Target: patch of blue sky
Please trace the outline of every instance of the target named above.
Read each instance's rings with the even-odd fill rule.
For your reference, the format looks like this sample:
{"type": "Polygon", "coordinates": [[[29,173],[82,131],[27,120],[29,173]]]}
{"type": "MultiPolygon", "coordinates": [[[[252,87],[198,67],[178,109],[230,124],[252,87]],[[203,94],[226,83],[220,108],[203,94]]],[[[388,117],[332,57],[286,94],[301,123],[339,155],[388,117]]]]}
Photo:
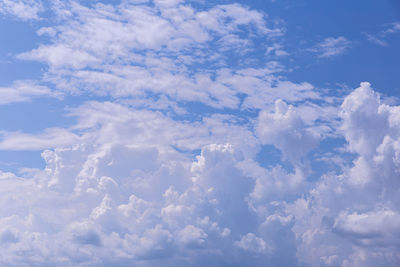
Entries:
{"type": "MultiPolygon", "coordinates": [[[[108,97],[86,96],[67,96],[62,99],[48,98],[38,98],[28,102],[22,102],[5,105],[0,105],[0,130],[7,132],[18,132],[32,134],[38,134],[42,133],[44,129],[51,128],[64,128],[68,129],[77,123],[76,117],[68,116],[70,110],[76,108],[87,101],[106,101],[111,99],[108,97]]],[[[23,150],[0,150],[0,169],[3,171],[18,173],[21,168],[37,168],[42,169],[46,166],[41,154],[44,149],[23,150]]]]}
{"type": "Polygon", "coordinates": [[[400,20],[400,9],[398,4],[391,0],[381,1],[365,1],[361,4],[356,1],[329,1],[277,1],[272,5],[268,6],[269,12],[287,21],[287,33],[284,38],[290,54],[290,59],[282,59],[293,70],[285,74],[289,80],[296,82],[307,81],[319,87],[324,87],[329,83],[345,83],[354,89],[360,81],[369,80],[378,91],[392,95],[400,93],[397,82],[398,78],[400,55],[397,51],[400,44],[400,35],[394,35],[390,40],[390,44],[384,48],[367,41],[363,33],[376,33],[381,31],[383,25],[400,20]],[[341,54],[327,58],[319,58],[313,53],[306,51],[324,38],[341,36],[350,41],[349,47],[341,54]]]}
{"type": "Polygon", "coordinates": [[[293,166],[288,162],[287,161],[283,161],[281,151],[274,146],[272,145],[262,145],[259,151],[256,156],[256,160],[259,164],[261,166],[264,168],[269,169],[278,165],[280,165],[290,172],[293,172],[294,170],[293,166]]]}
{"type": "Polygon", "coordinates": [[[35,27],[31,24],[2,15],[0,18],[0,31],[1,35],[0,48],[0,86],[7,86],[15,80],[28,79],[38,79],[42,75],[45,65],[38,62],[28,62],[16,59],[16,56],[20,53],[28,51],[36,47],[40,42],[41,38],[36,33],[35,27]]]}
{"type": "Polygon", "coordinates": [[[319,180],[322,175],[329,173],[339,174],[341,172],[344,165],[349,164],[351,165],[351,162],[356,159],[356,154],[350,153],[343,149],[346,144],[346,140],[343,138],[339,138],[326,138],[321,141],[318,147],[309,153],[307,157],[310,162],[312,171],[310,175],[307,178],[308,181],[314,182],[319,180]]]}
{"type": "Polygon", "coordinates": [[[63,127],[68,128],[72,126],[76,123],[76,118],[72,116],[68,116],[69,110],[76,108],[87,101],[107,101],[112,99],[109,97],[102,97],[90,95],[83,95],[81,96],[66,96],[61,99],[41,97],[31,101],[15,103],[4,105],[0,105],[0,126],[2,130],[9,131],[20,131],[28,133],[40,133],[44,128],[59,127],[63,127]]]}
{"type": "Polygon", "coordinates": [[[45,165],[46,165],[44,160],[41,155],[42,151],[20,151],[0,150],[0,171],[7,172],[18,173],[22,170],[27,168],[38,169],[44,169],[45,165]]]}
{"type": "Polygon", "coordinates": [[[210,116],[214,114],[233,115],[238,119],[239,124],[245,124],[249,122],[252,118],[256,118],[258,114],[258,110],[242,110],[234,108],[223,108],[211,107],[206,104],[198,102],[180,102],[178,106],[185,109],[188,113],[181,114],[177,114],[173,116],[174,119],[179,120],[200,121],[204,117],[210,116]]]}

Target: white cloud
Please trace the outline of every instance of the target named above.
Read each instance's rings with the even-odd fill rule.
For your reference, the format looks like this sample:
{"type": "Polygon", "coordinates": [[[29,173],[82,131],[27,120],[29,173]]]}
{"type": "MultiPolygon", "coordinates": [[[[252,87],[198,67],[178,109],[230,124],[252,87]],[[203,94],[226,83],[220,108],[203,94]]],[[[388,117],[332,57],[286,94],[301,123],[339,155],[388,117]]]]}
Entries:
{"type": "Polygon", "coordinates": [[[252,233],[248,233],[247,235],[243,236],[240,240],[235,243],[238,247],[244,250],[245,250],[257,253],[264,253],[268,251],[268,247],[265,241],[262,239],[256,236],[252,233]]]}
{"type": "Polygon", "coordinates": [[[273,54],[279,57],[284,56],[288,56],[289,54],[288,52],[282,49],[282,45],[276,43],[267,48],[266,54],[269,55],[273,54]]]}
{"type": "Polygon", "coordinates": [[[12,85],[8,87],[0,87],[0,105],[3,105],[20,102],[26,102],[30,101],[34,98],[43,97],[61,97],[60,93],[53,92],[52,90],[47,87],[37,84],[33,81],[25,80],[20,81],[14,81],[12,85]]]}
{"type": "Polygon", "coordinates": [[[36,135],[28,134],[17,132],[6,132],[4,131],[0,132],[1,137],[0,144],[0,150],[41,150],[49,148],[57,148],[55,147],[70,145],[76,143],[79,137],[76,135],[64,129],[56,128],[49,128],[44,131],[41,135],[36,135]]]}
{"type": "Polygon", "coordinates": [[[207,234],[203,230],[192,225],[187,225],[186,227],[179,231],[178,236],[178,242],[184,244],[182,245],[188,246],[194,248],[200,248],[204,246],[207,238],[207,234]]]}
{"type": "Polygon", "coordinates": [[[173,7],[179,4],[180,3],[185,2],[182,0],[154,0],[155,4],[160,6],[161,7],[173,7]]]}
{"type": "Polygon", "coordinates": [[[373,266],[379,262],[389,266],[394,266],[399,262],[400,256],[398,252],[399,241],[395,234],[398,230],[398,206],[400,202],[398,195],[400,184],[398,180],[399,166],[396,162],[399,153],[398,148],[399,133],[397,121],[399,108],[380,103],[380,98],[371,88],[369,83],[364,82],[343,101],[341,114],[343,121],[342,131],[347,141],[349,150],[355,153],[356,157],[352,165],[343,167],[343,172],[337,175],[327,174],[320,180],[310,192],[309,197],[301,198],[287,206],[289,214],[296,216],[295,224],[293,228],[298,240],[298,258],[315,266],[325,263],[333,265],[354,266],[373,266]]]}
{"type": "Polygon", "coordinates": [[[399,241],[395,238],[391,237],[400,234],[400,214],[391,210],[378,210],[360,214],[356,213],[348,214],[346,211],[339,214],[333,226],[335,231],[348,238],[352,239],[359,244],[363,246],[367,246],[373,244],[378,244],[382,246],[392,246],[390,245],[399,246],[399,241]]]}
{"type": "Polygon", "coordinates": [[[388,41],[390,35],[395,34],[400,31],[400,22],[393,22],[395,23],[391,23],[384,25],[385,29],[384,29],[379,32],[375,34],[368,33],[364,33],[368,41],[379,45],[385,48],[388,44],[389,39],[388,41]]]}
{"type": "Polygon", "coordinates": [[[40,13],[43,9],[43,7],[41,1],[35,0],[2,0],[0,3],[0,13],[5,14],[9,14],[14,16],[22,20],[35,20],[39,19],[39,17],[38,13],[40,13]]]}
{"type": "MultiPolygon", "coordinates": [[[[257,64],[239,62],[237,66],[227,65],[226,52],[237,54],[244,58],[257,48],[257,38],[264,36],[267,44],[260,48],[262,57],[266,52],[284,55],[277,38],[285,31],[281,28],[270,28],[266,15],[238,4],[220,5],[199,10],[183,1],[125,1],[113,6],[100,3],[84,5],[77,2],[54,1],[52,5],[58,25],[41,29],[37,34],[47,34],[50,41],[18,57],[45,62],[49,67],[43,81],[53,83],[58,92],[112,97],[107,101],[89,101],[68,110],[68,115],[77,119],[71,128],[48,128],[39,133],[1,132],[0,150],[42,150],[46,168],[32,170],[22,169],[19,175],[0,171],[0,265],[179,266],[285,265],[376,266],[378,262],[395,267],[399,261],[399,238],[400,108],[384,104],[368,83],[362,83],[338,105],[339,97],[329,97],[308,82],[293,83],[278,75],[285,67],[274,61],[257,64]],[[282,159],[274,159],[266,168],[258,156],[264,145],[274,145],[282,154],[282,159]],[[327,168],[316,178],[312,177],[311,161],[321,160],[320,154],[331,160],[336,169],[327,168]],[[321,143],[332,137],[341,138],[329,154],[321,143]],[[197,103],[204,112],[190,112],[192,102],[197,103]],[[338,164],[333,161],[342,156],[338,164]]],[[[29,100],[33,97],[58,96],[52,90],[32,82],[23,82],[4,89],[4,104],[29,100]]],[[[313,48],[322,58],[342,54],[351,44],[346,38],[328,38],[313,48]]]]}
{"type": "Polygon", "coordinates": [[[308,50],[312,52],[316,54],[318,55],[316,56],[323,58],[327,58],[340,55],[346,52],[352,46],[352,42],[346,39],[345,37],[340,36],[338,37],[330,37],[326,38],[321,42],[317,44],[313,47],[308,50]]]}
{"type": "Polygon", "coordinates": [[[355,152],[365,156],[368,156],[375,153],[377,147],[382,141],[384,136],[388,130],[388,111],[385,107],[380,105],[379,97],[371,88],[368,82],[360,83],[360,87],[346,97],[342,105],[341,117],[343,118],[344,122],[342,127],[349,144],[349,149],[353,152],[355,152]],[[374,127],[370,128],[372,124],[374,127]]]}
{"type": "MultiPolygon", "coordinates": [[[[227,58],[222,55],[226,52],[235,51],[243,55],[252,51],[258,46],[252,40],[261,36],[273,39],[283,34],[283,28],[268,28],[269,22],[264,14],[238,4],[220,5],[201,11],[183,3],[178,6],[176,1],[161,1],[159,8],[151,7],[146,4],[132,4],[125,1],[116,6],[99,4],[92,7],[87,7],[76,2],[61,4],[57,1],[53,7],[59,15],[60,25],[41,29],[38,34],[48,34],[51,41],[47,44],[41,44],[37,49],[17,55],[20,59],[41,61],[49,65],[49,70],[45,76],[45,81],[53,83],[58,90],[69,93],[79,94],[88,93],[102,95],[110,95],[115,98],[126,97],[142,97],[148,93],[162,95],[179,102],[201,102],[216,108],[237,108],[240,103],[237,94],[245,93],[252,97],[255,92],[228,82],[228,84],[213,79],[208,65],[215,71],[215,65],[219,69],[226,64],[227,58]],[[191,74],[189,70],[194,62],[201,63],[203,67],[199,69],[196,74],[191,74]]],[[[268,62],[259,71],[269,74],[283,69],[275,62],[268,62]]],[[[257,91],[261,91],[264,86],[272,87],[270,76],[258,78],[257,91]]],[[[263,96],[269,98],[274,92],[263,96]]],[[[304,94],[299,94],[301,98],[308,97],[304,94]]],[[[242,68],[237,71],[247,70],[242,68]]]]}
{"type": "MultiPolygon", "coordinates": [[[[192,123],[175,121],[157,111],[140,110],[110,102],[88,102],[70,112],[77,117],[77,124],[69,130],[54,129],[37,136],[18,133],[8,133],[0,144],[5,149],[32,149],[53,148],[42,153],[46,163],[45,169],[27,173],[30,179],[20,178],[11,173],[2,173],[0,203],[3,208],[0,213],[0,241],[7,244],[2,251],[1,263],[74,265],[89,264],[100,266],[141,263],[153,266],[168,262],[178,265],[230,264],[250,260],[255,264],[284,262],[290,265],[302,263],[314,266],[349,264],[368,266],[368,259],[394,267],[396,261],[398,240],[392,233],[397,231],[400,198],[398,192],[399,154],[399,108],[382,104],[367,82],[346,97],[342,106],[343,134],[356,158],[353,166],[344,166],[340,174],[327,174],[315,183],[307,183],[303,174],[297,172],[291,173],[278,165],[265,169],[254,160],[260,144],[248,125],[236,122],[234,116],[214,115],[192,123]],[[379,130],[382,134],[369,134],[370,129],[362,123],[377,117],[386,122],[379,130]],[[371,180],[360,184],[353,181],[363,172],[371,176],[371,180]],[[360,160],[366,162],[370,169],[361,167],[360,160]],[[363,147],[358,142],[367,142],[363,147]]],[[[275,144],[295,164],[315,147],[320,137],[312,133],[312,120],[306,122],[294,108],[278,100],[274,112],[261,112],[258,123],[261,142],[275,144]],[[293,146],[304,145],[297,156],[292,154],[293,146]]]]}
{"type": "Polygon", "coordinates": [[[309,151],[318,145],[320,136],[307,127],[301,117],[297,114],[295,109],[293,106],[289,106],[283,101],[279,99],[275,103],[275,113],[269,113],[264,111],[260,113],[258,120],[257,134],[263,144],[272,144],[282,151],[283,156],[285,160],[288,160],[297,167],[307,164],[305,157],[309,151]]]}
{"type": "Polygon", "coordinates": [[[364,35],[366,36],[367,40],[371,42],[379,45],[383,47],[387,46],[388,45],[386,41],[375,36],[371,34],[365,33],[364,35]]]}

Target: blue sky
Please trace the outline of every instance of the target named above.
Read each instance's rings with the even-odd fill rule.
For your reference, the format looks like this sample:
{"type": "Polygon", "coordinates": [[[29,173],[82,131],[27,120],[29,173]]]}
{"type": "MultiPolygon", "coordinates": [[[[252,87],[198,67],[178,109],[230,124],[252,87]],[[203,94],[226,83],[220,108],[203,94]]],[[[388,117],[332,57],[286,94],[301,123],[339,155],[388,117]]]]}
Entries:
{"type": "Polygon", "coordinates": [[[262,1],[142,0],[88,1],[4,0],[0,2],[0,142],[0,240],[2,265],[57,266],[277,266],[398,266],[400,262],[399,246],[400,226],[400,116],[398,75],[400,68],[400,5],[395,1],[318,1],[266,0],[262,1]]]}

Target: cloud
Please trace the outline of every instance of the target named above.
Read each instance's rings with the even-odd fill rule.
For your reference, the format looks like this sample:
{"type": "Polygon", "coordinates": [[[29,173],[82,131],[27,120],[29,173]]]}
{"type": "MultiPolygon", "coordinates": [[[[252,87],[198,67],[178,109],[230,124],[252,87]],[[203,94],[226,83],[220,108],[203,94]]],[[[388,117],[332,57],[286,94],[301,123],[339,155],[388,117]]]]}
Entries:
{"type": "Polygon", "coordinates": [[[240,248],[247,251],[251,251],[257,253],[261,253],[267,250],[268,248],[266,242],[262,239],[258,237],[251,233],[248,233],[248,234],[244,236],[238,241],[234,244],[240,248]]]}
{"type": "Polygon", "coordinates": [[[305,157],[309,151],[318,145],[320,139],[318,134],[307,128],[302,119],[296,112],[293,106],[288,106],[283,100],[277,100],[275,103],[275,112],[273,113],[261,112],[259,116],[258,123],[257,133],[263,144],[272,144],[282,151],[284,159],[289,161],[296,166],[302,166],[305,162],[305,157]]]}
{"type": "Polygon", "coordinates": [[[354,91],[346,97],[341,107],[341,115],[343,119],[342,130],[348,144],[348,150],[357,155],[351,165],[345,166],[340,174],[327,174],[317,183],[307,198],[300,198],[293,203],[288,205],[288,212],[297,218],[294,225],[293,230],[298,238],[298,257],[303,261],[316,266],[323,263],[333,265],[356,266],[373,265],[380,261],[392,267],[399,263],[400,255],[396,252],[399,246],[398,238],[391,234],[399,230],[395,227],[398,223],[398,196],[399,184],[397,180],[399,167],[396,161],[398,152],[398,146],[395,140],[399,140],[397,119],[399,109],[380,103],[380,98],[371,88],[369,83],[364,82],[354,91]],[[312,248],[314,248],[313,253],[308,253],[312,248]]]}
{"type": "Polygon", "coordinates": [[[0,13],[4,14],[8,14],[16,17],[22,20],[38,20],[39,18],[38,12],[39,13],[43,10],[43,6],[41,2],[42,1],[32,0],[3,0],[0,4],[0,13]]]}
{"type": "Polygon", "coordinates": [[[400,230],[399,226],[400,216],[397,212],[390,210],[378,210],[360,214],[356,213],[348,214],[346,212],[340,213],[333,226],[338,233],[343,235],[347,238],[350,238],[362,246],[368,246],[372,244],[378,244],[381,246],[392,246],[390,245],[398,246],[399,244],[398,240],[391,238],[392,235],[397,235],[400,230]]]}
{"type": "Polygon", "coordinates": [[[367,40],[371,42],[381,46],[384,47],[388,45],[388,39],[390,35],[395,34],[400,31],[400,22],[393,22],[395,23],[391,23],[384,25],[385,27],[386,28],[375,34],[368,33],[364,33],[365,37],[366,35],[367,40]]]}
{"type": "Polygon", "coordinates": [[[273,53],[274,55],[279,57],[284,56],[288,56],[289,54],[288,52],[282,49],[282,45],[278,44],[273,44],[273,45],[267,48],[266,54],[269,55],[273,53]]]}
{"type": "Polygon", "coordinates": [[[387,46],[389,44],[384,40],[383,40],[371,34],[365,33],[364,35],[366,36],[367,40],[371,42],[379,45],[383,47],[387,46]]]}
{"type": "Polygon", "coordinates": [[[2,139],[0,142],[0,150],[41,150],[49,148],[55,148],[61,146],[71,145],[77,141],[78,137],[72,133],[64,129],[54,128],[46,129],[44,133],[40,135],[36,135],[28,134],[17,132],[0,132],[2,139]]]}
{"type": "Polygon", "coordinates": [[[323,58],[327,58],[337,56],[342,54],[346,52],[352,46],[352,42],[346,39],[346,38],[341,36],[337,37],[329,37],[324,39],[324,40],[308,50],[316,54],[317,54],[318,57],[323,58]]]}
{"type": "MultiPolygon", "coordinates": [[[[303,263],[317,266],[321,264],[367,266],[371,262],[384,262],[389,266],[396,266],[398,241],[396,235],[399,213],[398,181],[399,127],[399,108],[382,104],[367,82],[362,85],[346,97],[341,107],[342,130],[350,152],[356,154],[353,164],[344,166],[339,174],[328,173],[315,182],[306,182],[304,174],[287,172],[280,164],[266,168],[260,166],[255,159],[258,142],[246,125],[225,124],[229,118],[212,116],[199,123],[176,122],[157,111],[134,110],[116,103],[89,102],[71,111],[71,115],[78,117],[77,124],[69,130],[79,133],[79,138],[65,131],[51,131],[38,137],[13,134],[3,140],[2,145],[10,149],[18,144],[27,150],[29,144],[42,144],[36,138],[41,138],[54,147],[42,154],[47,166],[29,174],[30,178],[21,178],[11,173],[2,173],[0,181],[2,185],[0,223],[3,230],[0,235],[4,248],[1,263],[35,264],[93,264],[98,266],[139,264],[156,265],[167,262],[180,266],[190,264],[196,266],[218,262],[222,265],[249,262],[253,265],[286,263],[292,265],[303,263]],[[378,129],[382,134],[369,134],[370,129],[361,125],[377,117],[387,125],[378,129]],[[358,184],[358,174],[365,178],[365,172],[371,179],[358,184]],[[369,168],[360,167],[361,161],[369,168]],[[195,151],[195,155],[183,151],[195,151]],[[362,147],[358,142],[367,142],[362,147]]],[[[317,145],[319,139],[296,112],[294,108],[278,100],[274,112],[264,112],[259,116],[260,137],[262,142],[275,144],[294,164],[298,164],[299,157],[294,155],[293,146],[305,145],[299,156],[303,157],[317,145]],[[294,133],[300,139],[286,146],[283,142],[294,133]]]]}
{"type": "MultiPolygon", "coordinates": [[[[230,70],[226,68],[227,57],[223,54],[234,51],[243,55],[259,49],[255,41],[259,37],[273,39],[283,35],[284,29],[278,26],[270,27],[266,15],[238,4],[219,5],[203,10],[198,10],[182,2],[170,1],[158,1],[154,7],[146,4],[125,2],[115,6],[100,4],[92,6],[85,6],[76,2],[52,5],[61,24],[40,29],[39,34],[48,34],[50,39],[49,44],[42,44],[32,51],[21,53],[17,58],[45,62],[49,67],[44,80],[53,84],[62,93],[110,95],[114,98],[128,97],[133,98],[145,98],[149,93],[179,102],[201,102],[215,108],[237,108],[240,103],[237,94],[248,94],[252,96],[253,92],[230,83],[226,84],[213,78],[211,72],[246,72],[246,67],[230,70]],[[203,66],[197,69],[196,74],[189,72],[194,64],[203,66]]],[[[283,69],[275,62],[267,62],[259,71],[267,75],[283,69]]],[[[259,76],[258,92],[265,84],[271,87],[270,77],[259,76]]],[[[251,79],[252,75],[242,75],[251,79]]]]}
{"type": "MultiPolygon", "coordinates": [[[[125,1],[115,4],[52,1],[51,11],[56,25],[48,25],[37,32],[49,37],[31,51],[20,54],[18,58],[43,62],[49,66],[40,82],[18,82],[4,89],[4,104],[31,100],[35,97],[82,95],[91,99],[66,109],[66,114],[76,120],[69,128],[47,128],[37,133],[1,132],[0,150],[41,150],[45,168],[0,173],[0,265],[121,266],[375,266],[396,266],[400,262],[399,237],[400,107],[385,104],[367,81],[344,97],[335,97],[307,82],[291,82],[282,76],[287,67],[268,59],[268,53],[283,54],[279,39],[285,31],[280,25],[271,27],[272,21],[263,13],[238,4],[214,5],[189,4],[184,1],[125,1]],[[267,146],[273,146],[277,155],[259,156],[267,146]],[[233,54],[238,64],[229,63],[233,54]],[[323,160],[330,162],[326,165],[315,165],[323,160]],[[40,84],[51,83],[52,90],[40,84]]],[[[331,57],[345,52],[352,44],[345,37],[328,38],[311,49],[321,57],[331,57]]]]}
{"type": "Polygon", "coordinates": [[[45,86],[40,85],[33,81],[27,80],[22,80],[20,81],[14,81],[12,85],[8,87],[0,87],[0,105],[5,105],[13,103],[22,102],[30,102],[33,98],[46,97],[57,97],[58,99],[62,95],[53,91],[49,88],[45,86]]]}

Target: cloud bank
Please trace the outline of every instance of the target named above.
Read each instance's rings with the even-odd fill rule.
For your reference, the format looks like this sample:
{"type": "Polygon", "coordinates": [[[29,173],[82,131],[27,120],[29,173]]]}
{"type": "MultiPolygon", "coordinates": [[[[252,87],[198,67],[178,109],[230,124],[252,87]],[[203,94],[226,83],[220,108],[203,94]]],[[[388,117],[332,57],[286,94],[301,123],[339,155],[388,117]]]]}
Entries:
{"type": "MultiPolygon", "coordinates": [[[[285,67],[264,52],[285,34],[284,27],[263,13],[239,4],[205,5],[193,2],[159,0],[155,1],[122,1],[116,5],[98,3],[86,4],[75,1],[56,1],[48,7],[55,18],[55,24],[40,28],[37,32],[48,40],[32,50],[18,55],[18,59],[38,61],[48,66],[41,81],[2,89],[4,104],[31,100],[35,97],[62,96],[88,96],[94,98],[64,111],[77,122],[70,127],[48,128],[38,133],[1,131],[0,150],[40,150],[45,164],[45,168],[23,169],[16,173],[0,171],[0,264],[10,266],[318,266],[397,266],[400,262],[400,106],[384,104],[368,82],[363,82],[345,97],[335,97],[307,82],[291,82],[281,74],[285,67]],[[264,157],[258,157],[265,150],[278,152],[274,160],[271,153],[264,157]],[[261,60],[254,55],[258,50],[263,51],[261,60]],[[318,172],[315,167],[317,163],[324,167],[318,172]],[[330,148],[323,142],[333,142],[330,148]]],[[[319,46],[326,57],[342,53],[349,44],[345,38],[327,39],[319,46]]]]}

